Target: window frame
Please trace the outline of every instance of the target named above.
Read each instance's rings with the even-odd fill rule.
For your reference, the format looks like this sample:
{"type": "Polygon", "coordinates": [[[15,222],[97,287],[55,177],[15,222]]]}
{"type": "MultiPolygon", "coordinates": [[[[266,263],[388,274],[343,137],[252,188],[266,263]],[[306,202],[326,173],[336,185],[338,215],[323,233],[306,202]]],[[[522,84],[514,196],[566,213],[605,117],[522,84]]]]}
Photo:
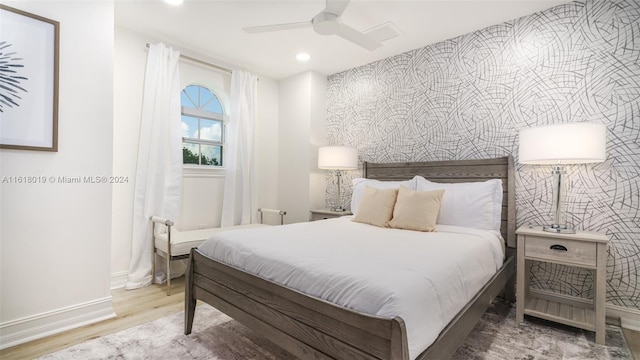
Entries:
{"type": "MultiPolygon", "coordinates": [[[[224,112],[224,105],[217,94],[207,86],[196,84],[190,84],[183,87],[181,94],[189,87],[194,86],[198,87],[201,92],[203,88],[211,93],[220,106],[222,113],[218,113],[197,108],[183,106],[181,100],[181,122],[183,115],[198,119],[198,138],[195,138],[182,136],[183,149],[185,144],[189,144],[198,145],[198,164],[192,163],[185,163],[183,158],[183,169],[218,170],[224,170],[226,141],[227,133],[227,122],[228,118],[224,112]],[[202,119],[216,121],[220,123],[221,127],[220,141],[200,139],[202,127],[201,122],[202,119]],[[201,164],[202,158],[201,145],[216,146],[220,147],[220,165],[201,164]]],[[[193,99],[186,93],[193,104],[193,99]]]]}

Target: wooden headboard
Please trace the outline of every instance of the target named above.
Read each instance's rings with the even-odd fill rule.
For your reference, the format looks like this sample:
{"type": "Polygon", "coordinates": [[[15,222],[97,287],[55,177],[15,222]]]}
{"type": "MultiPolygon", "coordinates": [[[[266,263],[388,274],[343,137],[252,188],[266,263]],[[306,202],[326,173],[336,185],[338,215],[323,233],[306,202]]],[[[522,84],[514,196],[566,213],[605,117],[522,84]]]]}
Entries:
{"type": "Polygon", "coordinates": [[[506,239],[507,247],[516,248],[515,226],[516,226],[514,163],[511,156],[492,159],[421,162],[387,163],[376,163],[364,162],[364,177],[379,180],[407,180],[419,175],[433,182],[453,183],[458,182],[475,182],[498,178],[502,180],[503,188],[502,220],[501,229],[502,236],[506,239]]]}

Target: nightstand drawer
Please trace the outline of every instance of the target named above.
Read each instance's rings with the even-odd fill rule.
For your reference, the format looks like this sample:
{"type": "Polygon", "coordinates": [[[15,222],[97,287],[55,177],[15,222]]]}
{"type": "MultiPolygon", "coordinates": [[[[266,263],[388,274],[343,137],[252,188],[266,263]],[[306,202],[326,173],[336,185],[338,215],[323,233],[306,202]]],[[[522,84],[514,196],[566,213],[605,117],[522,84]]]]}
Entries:
{"type": "Polygon", "coordinates": [[[336,218],[338,216],[331,215],[312,213],[310,220],[311,221],[325,220],[326,219],[336,218]]]}
{"type": "Polygon", "coordinates": [[[310,210],[310,216],[309,220],[312,221],[322,220],[336,218],[348,215],[352,215],[352,212],[347,210],[343,211],[334,211],[322,209],[319,209],[315,210],[310,210]]]}
{"type": "Polygon", "coordinates": [[[530,257],[575,264],[595,267],[597,263],[597,244],[589,242],[550,238],[534,236],[526,236],[525,245],[525,257],[530,257]]]}

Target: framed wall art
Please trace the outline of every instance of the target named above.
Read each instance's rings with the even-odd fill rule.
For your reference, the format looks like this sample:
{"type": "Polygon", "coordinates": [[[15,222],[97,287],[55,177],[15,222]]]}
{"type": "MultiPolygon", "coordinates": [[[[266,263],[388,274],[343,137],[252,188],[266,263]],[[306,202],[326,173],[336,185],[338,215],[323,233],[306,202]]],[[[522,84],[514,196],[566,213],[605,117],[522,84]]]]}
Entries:
{"type": "Polygon", "coordinates": [[[58,114],[59,22],[0,4],[0,148],[48,151],[56,152],[58,148],[58,114]]]}

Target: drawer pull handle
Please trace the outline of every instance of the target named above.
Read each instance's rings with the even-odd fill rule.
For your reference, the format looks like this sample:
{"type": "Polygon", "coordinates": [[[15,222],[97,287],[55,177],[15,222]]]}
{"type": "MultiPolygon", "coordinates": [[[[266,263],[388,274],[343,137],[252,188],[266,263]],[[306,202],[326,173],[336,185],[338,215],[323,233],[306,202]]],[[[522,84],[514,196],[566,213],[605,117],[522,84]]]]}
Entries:
{"type": "Polygon", "coordinates": [[[563,251],[567,251],[567,248],[565,246],[559,245],[555,244],[557,245],[554,245],[550,246],[550,249],[553,250],[563,251]]]}

